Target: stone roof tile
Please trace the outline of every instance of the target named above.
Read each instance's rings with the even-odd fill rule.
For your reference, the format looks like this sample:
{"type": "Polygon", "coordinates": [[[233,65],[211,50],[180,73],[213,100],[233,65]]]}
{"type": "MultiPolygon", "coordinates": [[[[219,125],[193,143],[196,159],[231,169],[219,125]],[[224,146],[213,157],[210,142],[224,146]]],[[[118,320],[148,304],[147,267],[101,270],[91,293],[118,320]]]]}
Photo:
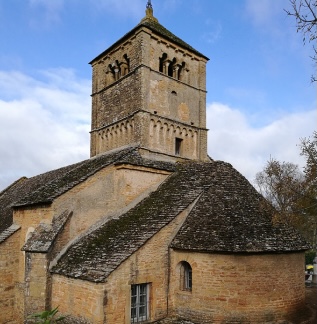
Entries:
{"type": "Polygon", "coordinates": [[[270,216],[272,211],[264,210],[263,197],[259,195],[249,182],[229,164],[219,161],[206,163],[190,162],[180,163],[176,172],[172,173],[154,192],[132,209],[117,219],[112,219],[73,245],[61,258],[52,270],[53,272],[76,278],[97,282],[101,282],[125,260],[172,220],[196,199],[195,205],[171,245],[172,248],[205,252],[242,253],[250,252],[257,253],[299,251],[307,249],[307,245],[298,234],[286,227],[272,224],[270,216]]]}
{"type": "Polygon", "coordinates": [[[81,162],[54,171],[54,177],[44,182],[35,190],[29,193],[14,203],[14,207],[19,207],[29,205],[51,203],[54,199],[58,197],[86,179],[104,167],[113,163],[121,158],[135,149],[133,146],[122,150],[117,150],[107,154],[103,154],[81,162]]]}
{"type": "Polygon", "coordinates": [[[90,64],[91,64],[100,58],[123,42],[134,34],[138,30],[143,27],[149,28],[152,32],[170,41],[195,54],[200,57],[202,57],[207,60],[209,60],[207,57],[195,49],[187,43],[175,35],[158,22],[156,19],[145,17],[141,22],[117,41],[91,61],[90,64]]]}
{"type": "Polygon", "coordinates": [[[129,211],[117,219],[112,219],[71,247],[51,271],[68,276],[96,282],[101,282],[127,258],[143,245],[143,244],[171,221],[195,199],[201,193],[202,187],[198,184],[203,183],[202,174],[194,177],[188,175],[190,171],[188,167],[187,172],[176,172],[170,175],[167,181],[160,185],[159,188],[140,203],[129,211]]]}
{"type": "Polygon", "coordinates": [[[29,178],[24,177],[15,182],[0,193],[0,233],[12,224],[13,214],[12,207],[21,207],[30,205],[51,203],[56,198],[83,181],[104,167],[111,164],[128,163],[135,165],[139,165],[162,169],[169,171],[175,170],[173,164],[166,162],[154,161],[150,161],[142,159],[138,152],[137,147],[127,147],[97,156],[87,160],[51,171],[29,178]]]}
{"type": "Polygon", "coordinates": [[[273,224],[271,220],[274,210],[266,208],[267,203],[264,199],[244,177],[230,165],[222,162],[218,162],[214,164],[215,168],[214,176],[210,180],[209,187],[201,196],[190,213],[182,227],[172,242],[171,247],[181,249],[205,252],[233,252],[237,253],[280,252],[303,250],[308,248],[307,244],[295,230],[282,224],[273,224]]]}
{"type": "Polygon", "coordinates": [[[22,248],[23,251],[32,252],[43,253],[48,252],[54,241],[57,236],[63,228],[69,218],[73,214],[68,211],[64,211],[63,213],[54,219],[52,224],[40,224],[34,231],[31,236],[27,241],[22,248]]]}

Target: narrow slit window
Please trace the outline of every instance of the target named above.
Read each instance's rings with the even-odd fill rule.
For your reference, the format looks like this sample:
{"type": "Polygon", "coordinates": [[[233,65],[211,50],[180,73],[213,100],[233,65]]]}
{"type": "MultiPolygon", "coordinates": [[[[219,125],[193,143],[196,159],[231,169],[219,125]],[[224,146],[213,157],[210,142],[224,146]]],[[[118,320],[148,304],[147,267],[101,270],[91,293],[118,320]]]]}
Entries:
{"type": "Polygon", "coordinates": [[[181,288],[182,290],[191,291],[192,289],[192,269],[189,263],[185,261],[182,261],[181,264],[181,277],[180,275],[181,283],[181,288]]]}
{"type": "Polygon", "coordinates": [[[183,139],[179,138],[176,138],[175,141],[175,155],[181,155],[182,153],[182,145],[183,139]]]}

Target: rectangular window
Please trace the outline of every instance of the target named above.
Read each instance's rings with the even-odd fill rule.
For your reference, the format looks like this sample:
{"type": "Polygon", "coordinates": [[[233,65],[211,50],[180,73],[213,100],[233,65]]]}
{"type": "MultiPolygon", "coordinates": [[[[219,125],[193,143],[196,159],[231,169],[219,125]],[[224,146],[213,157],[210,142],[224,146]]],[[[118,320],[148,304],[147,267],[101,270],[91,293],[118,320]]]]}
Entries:
{"type": "Polygon", "coordinates": [[[185,281],[184,286],[186,290],[191,290],[192,288],[192,270],[189,266],[185,271],[185,281]]]}
{"type": "Polygon", "coordinates": [[[179,138],[175,138],[175,155],[181,155],[182,143],[183,140],[179,138]]]}
{"type": "Polygon", "coordinates": [[[180,273],[180,279],[181,279],[180,283],[180,287],[182,290],[191,291],[192,289],[192,269],[189,263],[185,261],[183,261],[181,262],[180,273]]]}
{"type": "Polygon", "coordinates": [[[143,321],[146,321],[149,317],[149,307],[148,303],[149,295],[149,285],[147,284],[138,284],[136,285],[132,285],[131,288],[131,323],[139,323],[143,321]]]}

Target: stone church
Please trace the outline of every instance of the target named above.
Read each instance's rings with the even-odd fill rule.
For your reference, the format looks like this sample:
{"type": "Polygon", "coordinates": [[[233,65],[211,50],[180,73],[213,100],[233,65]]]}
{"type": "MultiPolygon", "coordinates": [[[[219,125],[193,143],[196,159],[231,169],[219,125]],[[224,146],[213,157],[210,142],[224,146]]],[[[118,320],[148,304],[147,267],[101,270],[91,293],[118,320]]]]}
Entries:
{"type": "Polygon", "coordinates": [[[67,315],[67,323],[121,324],[138,323],[289,323],[293,313],[303,308],[305,295],[304,276],[304,253],[308,246],[296,232],[282,225],[271,223],[272,210],[247,180],[228,163],[212,160],[207,154],[206,101],[206,65],[208,58],[163,27],[153,15],[152,4],[148,1],[145,16],[139,24],[92,61],[92,100],[91,155],[90,159],[30,178],[21,178],[0,193],[0,323],[25,323],[29,314],[58,307],[61,314],[67,315]]]}

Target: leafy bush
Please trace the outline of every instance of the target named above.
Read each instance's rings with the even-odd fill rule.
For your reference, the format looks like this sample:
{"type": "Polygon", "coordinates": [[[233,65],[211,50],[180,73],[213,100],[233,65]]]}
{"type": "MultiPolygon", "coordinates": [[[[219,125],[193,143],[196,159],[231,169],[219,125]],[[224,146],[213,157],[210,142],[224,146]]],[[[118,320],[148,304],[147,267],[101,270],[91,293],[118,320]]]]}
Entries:
{"type": "Polygon", "coordinates": [[[306,266],[308,264],[313,264],[313,261],[316,256],[316,251],[314,251],[310,250],[312,251],[307,251],[305,254],[305,262],[306,266]]]}
{"type": "Polygon", "coordinates": [[[36,321],[33,323],[38,324],[53,324],[61,321],[65,319],[65,316],[57,317],[58,309],[58,307],[54,308],[56,309],[44,311],[39,313],[36,313],[29,316],[30,319],[34,319],[36,321]]]}

